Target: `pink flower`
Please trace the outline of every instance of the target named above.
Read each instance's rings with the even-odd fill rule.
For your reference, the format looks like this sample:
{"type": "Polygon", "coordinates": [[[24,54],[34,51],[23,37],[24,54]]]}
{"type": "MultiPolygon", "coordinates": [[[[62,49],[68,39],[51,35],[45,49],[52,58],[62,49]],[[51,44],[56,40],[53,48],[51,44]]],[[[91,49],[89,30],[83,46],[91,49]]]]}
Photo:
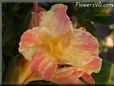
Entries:
{"type": "Polygon", "coordinates": [[[74,29],[72,23],[66,13],[67,8],[68,7],[62,4],[54,4],[49,11],[41,11],[37,14],[38,16],[37,18],[39,19],[36,25],[32,28],[24,32],[22,36],[21,37],[19,45],[19,52],[24,56],[26,60],[24,64],[20,73],[19,81],[20,85],[22,83],[28,83],[29,81],[36,80],[46,80],[51,81],[58,84],[83,84],[85,83],[94,84],[94,81],[91,75],[93,72],[97,73],[100,71],[101,67],[102,61],[99,57],[99,46],[98,42],[95,37],[90,34],[90,33],[82,29],[74,29]],[[81,76],[85,82],[84,83],[80,78],[81,76]],[[66,66],[65,67],[59,67],[62,65],[66,66]],[[68,65],[69,66],[67,66],[64,65],[68,65]]]}

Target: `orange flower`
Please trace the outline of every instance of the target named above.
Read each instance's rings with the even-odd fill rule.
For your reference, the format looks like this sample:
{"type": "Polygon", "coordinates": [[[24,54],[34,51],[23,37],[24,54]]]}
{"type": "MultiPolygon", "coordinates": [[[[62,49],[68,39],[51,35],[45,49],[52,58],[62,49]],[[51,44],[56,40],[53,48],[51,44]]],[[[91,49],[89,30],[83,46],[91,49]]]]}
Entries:
{"type": "Polygon", "coordinates": [[[98,57],[99,51],[99,45],[95,37],[93,36],[88,32],[80,28],[81,29],[74,29],[72,23],[66,13],[67,8],[68,7],[62,4],[56,4],[52,6],[50,10],[45,12],[43,11],[39,12],[39,18],[38,25],[29,30],[25,31],[21,37],[19,45],[19,52],[24,56],[26,60],[20,72],[19,81],[20,84],[24,83],[28,83],[29,81],[36,80],[48,80],[58,84],[83,84],[86,82],[90,84],[94,84],[94,81],[90,74],[94,72],[97,73],[100,71],[101,67],[102,60],[98,57]],[[71,67],[58,67],[61,65],[68,65],[71,67]],[[80,77],[82,77],[84,81],[80,80],[80,77]]]}

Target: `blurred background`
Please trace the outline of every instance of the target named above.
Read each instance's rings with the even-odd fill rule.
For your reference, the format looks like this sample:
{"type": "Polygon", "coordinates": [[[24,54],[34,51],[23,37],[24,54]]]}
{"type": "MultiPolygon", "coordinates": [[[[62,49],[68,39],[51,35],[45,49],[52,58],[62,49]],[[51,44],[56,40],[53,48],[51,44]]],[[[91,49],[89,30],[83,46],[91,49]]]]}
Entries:
{"type": "MultiPolygon", "coordinates": [[[[71,19],[76,18],[77,20],[77,24],[76,28],[81,27],[85,27],[87,31],[88,31],[92,34],[98,39],[100,46],[100,50],[99,55],[103,60],[103,66],[101,70],[98,74],[94,74],[92,75],[94,78],[96,82],[96,84],[114,84],[114,43],[114,6],[113,8],[111,7],[76,7],[75,3],[63,3],[66,4],[68,7],[67,14],[71,19]]],[[[7,81],[10,80],[10,75],[11,77],[13,73],[14,74],[17,69],[15,67],[15,58],[16,60],[18,53],[19,55],[18,48],[19,47],[18,45],[20,38],[20,37],[24,31],[26,31],[30,22],[31,16],[31,14],[33,10],[33,3],[2,3],[2,79],[3,83],[9,82],[7,81]]],[[[52,5],[56,3],[38,3],[40,4],[38,5],[47,10],[49,10],[52,5]]],[[[37,84],[52,84],[51,82],[39,81],[35,81],[33,82],[28,83],[30,84],[32,83],[37,84]]]]}

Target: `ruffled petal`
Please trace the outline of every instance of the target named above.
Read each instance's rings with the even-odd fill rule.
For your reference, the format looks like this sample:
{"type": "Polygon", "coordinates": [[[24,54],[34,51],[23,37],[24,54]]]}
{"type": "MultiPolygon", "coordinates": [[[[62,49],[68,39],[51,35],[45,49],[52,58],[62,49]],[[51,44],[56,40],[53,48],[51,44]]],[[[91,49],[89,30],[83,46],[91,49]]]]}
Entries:
{"type": "Polygon", "coordinates": [[[68,7],[62,4],[56,4],[54,5],[53,5],[49,11],[45,12],[45,13],[41,20],[40,25],[42,27],[47,27],[53,36],[57,36],[63,33],[67,32],[72,31],[73,27],[71,22],[69,18],[66,13],[67,8],[68,7]]]}
{"type": "Polygon", "coordinates": [[[20,73],[20,77],[19,81],[20,79],[19,83],[26,83],[33,80],[37,79],[40,80],[38,79],[43,80],[49,80],[53,77],[52,76],[56,70],[57,68],[57,64],[55,59],[52,59],[52,57],[46,56],[48,55],[41,52],[37,52],[33,57],[32,61],[25,63],[25,64],[20,73]]]}
{"type": "Polygon", "coordinates": [[[88,74],[91,74],[93,72],[98,73],[100,71],[102,64],[102,59],[98,57],[97,58],[93,58],[91,62],[84,66],[85,69],[88,74]]]}
{"type": "MultiPolygon", "coordinates": [[[[25,31],[21,37],[19,45],[19,51],[27,60],[31,60],[33,55],[35,54],[36,51],[37,53],[37,47],[36,49],[37,45],[37,39],[35,35],[37,34],[33,34],[32,31],[33,30],[27,30],[26,33],[25,31]]],[[[38,32],[39,29],[37,31],[39,35],[39,30],[38,32]]]]}
{"type": "Polygon", "coordinates": [[[82,78],[85,80],[83,81],[87,81],[85,82],[92,85],[96,83],[95,82],[91,75],[90,75],[86,73],[85,72],[82,78]]]}
{"type": "Polygon", "coordinates": [[[26,82],[27,77],[29,77],[31,75],[32,71],[30,67],[30,63],[27,61],[25,61],[23,65],[22,65],[20,70],[19,79],[18,83],[20,84],[24,84],[25,80],[26,82]]]}
{"type": "Polygon", "coordinates": [[[74,46],[79,49],[82,49],[83,51],[87,51],[93,54],[98,55],[99,51],[99,45],[97,40],[93,35],[86,31],[82,28],[83,29],[79,28],[81,29],[76,29],[74,30],[75,34],[74,39],[74,46]]]}
{"type": "Polygon", "coordinates": [[[86,73],[85,69],[83,68],[68,67],[63,67],[65,68],[61,68],[57,70],[54,76],[51,81],[57,84],[62,85],[79,85],[88,83],[89,84],[95,84],[95,82],[91,75],[86,73]],[[80,79],[81,78],[83,79],[80,79]]]}
{"type": "Polygon", "coordinates": [[[39,13],[40,12],[44,10],[40,7],[39,6],[37,2],[38,1],[34,1],[34,11],[35,13],[39,13]]]}
{"type": "Polygon", "coordinates": [[[83,82],[78,78],[82,76],[84,72],[83,68],[81,69],[82,68],[78,69],[77,69],[73,67],[65,67],[67,68],[62,68],[58,69],[53,78],[51,81],[57,84],[62,85],[78,85],[76,84],[80,85],[78,84],[84,84],[84,82],[83,82]]]}
{"type": "Polygon", "coordinates": [[[26,60],[21,67],[21,69],[19,77],[19,83],[23,84],[24,82],[24,84],[31,80],[32,80],[33,76],[37,75],[38,73],[39,75],[39,71],[37,71],[38,69],[36,68],[40,65],[38,64],[41,64],[44,59],[44,54],[40,52],[39,52],[35,54],[33,59],[31,60],[33,61],[28,61],[26,60]],[[32,78],[31,79],[31,77],[32,77],[32,78]]]}
{"type": "Polygon", "coordinates": [[[83,82],[80,82],[82,81],[72,75],[70,76],[65,77],[57,79],[56,79],[51,82],[53,82],[60,85],[76,85],[83,84],[83,82]]]}
{"type": "Polygon", "coordinates": [[[44,12],[45,11],[42,11],[38,13],[32,12],[31,20],[30,21],[28,29],[33,29],[31,28],[35,27],[39,26],[39,24],[41,20],[42,16],[43,18],[44,12]]]}
{"type": "Polygon", "coordinates": [[[33,55],[37,52],[42,50],[44,48],[42,46],[43,42],[42,44],[42,39],[46,37],[48,34],[46,31],[45,32],[43,28],[36,27],[32,28],[34,29],[28,30],[26,32],[25,31],[21,37],[19,45],[19,51],[25,58],[26,59],[30,61],[31,60],[32,60],[33,55]]]}
{"type": "Polygon", "coordinates": [[[46,54],[43,53],[41,54],[45,56],[43,57],[38,55],[40,54],[38,52],[34,57],[34,58],[31,64],[32,72],[35,73],[39,73],[40,76],[41,74],[42,79],[47,80],[49,80],[51,78],[57,67],[57,64],[55,59],[50,56],[49,56],[46,54]],[[38,58],[41,57],[43,58],[38,58]]]}
{"type": "Polygon", "coordinates": [[[35,0],[34,2],[34,12],[33,10],[32,14],[29,26],[28,28],[31,29],[34,27],[38,26],[40,21],[41,21],[41,17],[42,17],[45,11],[43,8],[39,7],[37,2],[35,0]]]}
{"type": "Polygon", "coordinates": [[[73,39],[71,43],[66,50],[64,55],[60,58],[61,61],[67,64],[77,67],[82,67],[87,64],[91,61],[93,60],[91,59],[98,57],[98,50],[99,46],[97,41],[95,37],[93,36],[88,32],[84,30],[80,29],[78,29],[74,30],[75,33],[73,39]]]}

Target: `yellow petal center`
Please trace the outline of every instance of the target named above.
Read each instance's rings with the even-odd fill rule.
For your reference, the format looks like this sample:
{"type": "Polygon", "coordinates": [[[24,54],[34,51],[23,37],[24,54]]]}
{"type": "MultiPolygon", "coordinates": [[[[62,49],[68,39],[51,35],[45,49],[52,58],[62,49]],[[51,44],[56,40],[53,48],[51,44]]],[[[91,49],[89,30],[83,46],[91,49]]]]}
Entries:
{"type": "Polygon", "coordinates": [[[63,55],[65,49],[64,49],[60,40],[58,39],[60,38],[55,38],[51,36],[47,36],[43,38],[43,43],[44,51],[45,49],[48,53],[49,54],[55,57],[59,57],[59,56],[63,55]]]}

